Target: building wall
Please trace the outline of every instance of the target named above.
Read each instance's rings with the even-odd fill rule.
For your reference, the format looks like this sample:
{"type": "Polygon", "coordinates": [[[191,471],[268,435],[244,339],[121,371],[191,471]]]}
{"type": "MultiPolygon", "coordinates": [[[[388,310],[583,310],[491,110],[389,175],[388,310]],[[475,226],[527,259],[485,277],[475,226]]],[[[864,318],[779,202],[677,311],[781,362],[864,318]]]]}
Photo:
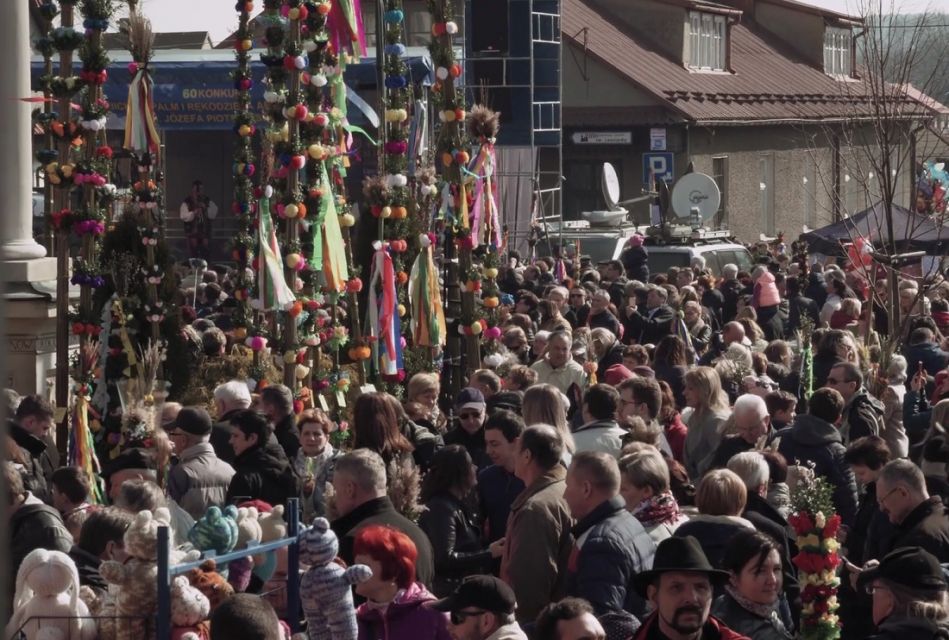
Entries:
{"type": "MultiPolygon", "coordinates": [[[[834,222],[834,149],[830,129],[788,126],[743,126],[704,128],[666,127],[667,147],[674,157],[675,180],[684,175],[691,161],[694,170],[715,176],[715,158],[726,158],[727,170],[724,176],[727,218],[720,221],[742,241],[753,242],[762,234],[772,236],[782,231],[788,239],[796,238],[805,227],[818,228],[834,222]]],[[[649,150],[650,127],[631,127],[632,145],[577,145],[570,142],[573,131],[595,130],[595,123],[586,128],[567,129],[564,136],[564,215],[569,219],[578,218],[580,211],[603,207],[599,194],[602,162],[613,162],[620,179],[621,199],[629,199],[642,194],[643,157],[649,150]]],[[[865,147],[850,148],[845,142],[841,149],[839,166],[841,216],[858,213],[879,199],[879,178],[866,179],[872,170],[865,147]]],[[[635,222],[646,225],[649,221],[649,202],[628,206],[635,222]]],[[[909,196],[909,175],[898,175],[896,203],[905,204],[909,196]]]]}

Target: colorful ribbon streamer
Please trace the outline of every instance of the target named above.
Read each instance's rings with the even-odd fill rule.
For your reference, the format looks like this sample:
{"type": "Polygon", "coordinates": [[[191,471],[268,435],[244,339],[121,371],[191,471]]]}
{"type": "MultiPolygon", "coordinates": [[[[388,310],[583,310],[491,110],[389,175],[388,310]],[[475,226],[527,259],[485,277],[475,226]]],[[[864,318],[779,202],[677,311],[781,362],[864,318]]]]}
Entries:
{"type": "Polygon", "coordinates": [[[356,59],[366,55],[366,40],[360,4],[360,0],[333,0],[328,18],[327,27],[332,41],[339,52],[350,50],[356,59]]]}
{"type": "Polygon", "coordinates": [[[339,222],[339,218],[325,160],[321,167],[321,188],[323,195],[320,201],[320,207],[318,227],[322,227],[318,233],[321,237],[321,243],[314,237],[314,260],[318,259],[322,266],[328,288],[341,292],[344,288],[349,276],[344,243],[339,222]],[[317,245],[321,246],[317,257],[317,245]]]}
{"type": "Polygon", "coordinates": [[[408,292],[412,313],[412,322],[411,326],[414,345],[432,347],[443,346],[446,341],[446,324],[444,310],[441,299],[437,268],[434,263],[431,244],[424,243],[411,269],[408,292]]]}
{"type": "Polygon", "coordinates": [[[90,411],[89,398],[83,394],[78,394],[74,406],[73,427],[70,431],[68,446],[68,465],[79,468],[88,478],[91,491],[91,497],[96,504],[104,504],[101,482],[97,474],[101,471],[100,464],[95,451],[95,446],[92,433],[89,424],[89,415],[90,411]]]}
{"type": "Polygon", "coordinates": [[[259,204],[258,229],[260,249],[263,260],[258,272],[258,300],[260,304],[260,309],[267,310],[282,309],[296,300],[296,296],[287,284],[284,275],[284,267],[275,229],[272,221],[269,194],[261,198],[259,204]]]}
{"type": "Polygon", "coordinates": [[[502,244],[502,240],[499,210],[497,203],[496,184],[493,180],[495,167],[494,144],[486,143],[481,146],[467,173],[476,177],[474,190],[473,205],[471,213],[472,237],[476,247],[482,242],[500,248],[502,244]]]}
{"type": "Polygon", "coordinates": [[[368,318],[367,322],[369,335],[377,339],[372,341],[373,363],[382,376],[396,376],[403,367],[403,358],[401,342],[401,332],[395,283],[395,276],[392,259],[386,247],[377,241],[374,245],[376,249],[373,258],[369,290],[368,318]]]}
{"type": "Polygon", "coordinates": [[[129,87],[128,101],[123,148],[139,152],[151,152],[157,161],[160,148],[160,140],[156,124],[156,117],[153,102],[153,82],[146,66],[141,65],[133,77],[129,87]]]}

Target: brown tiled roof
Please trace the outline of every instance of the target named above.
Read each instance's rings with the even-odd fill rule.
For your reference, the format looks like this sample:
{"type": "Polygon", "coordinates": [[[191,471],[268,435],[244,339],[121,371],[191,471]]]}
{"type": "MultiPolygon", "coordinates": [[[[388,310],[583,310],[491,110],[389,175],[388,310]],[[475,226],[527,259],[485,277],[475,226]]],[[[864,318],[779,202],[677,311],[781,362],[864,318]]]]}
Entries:
{"type": "MultiPolygon", "coordinates": [[[[587,53],[651,94],[672,113],[672,119],[703,124],[738,124],[775,121],[821,121],[846,120],[874,115],[866,84],[858,80],[837,80],[805,62],[761,28],[748,21],[736,24],[731,29],[731,73],[692,72],[668,57],[617,19],[581,0],[563,0],[562,32],[565,39],[583,48],[584,29],[587,53]]],[[[907,98],[904,113],[921,113],[926,110],[920,103],[907,98]]]]}
{"type": "Polygon", "coordinates": [[[622,126],[652,125],[671,124],[682,121],[675,114],[660,106],[649,107],[575,107],[563,106],[562,122],[564,126],[589,126],[594,123],[598,126],[609,126],[613,127],[622,126]]]}

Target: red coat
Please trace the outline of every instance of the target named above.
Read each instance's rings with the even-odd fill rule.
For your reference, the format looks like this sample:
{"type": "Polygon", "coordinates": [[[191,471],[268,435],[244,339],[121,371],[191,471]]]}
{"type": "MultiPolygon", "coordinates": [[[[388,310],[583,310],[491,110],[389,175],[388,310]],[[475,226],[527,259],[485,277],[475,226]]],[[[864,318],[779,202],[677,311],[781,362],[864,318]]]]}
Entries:
{"type": "MultiPolygon", "coordinates": [[[[701,636],[702,640],[753,640],[746,636],[739,634],[728,627],[723,623],[710,615],[702,630],[701,636]]],[[[647,618],[632,640],[649,640],[653,626],[658,624],[657,619],[659,613],[655,612],[647,618]]]]}
{"type": "Polygon", "coordinates": [[[687,427],[682,421],[680,413],[676,412],[674,418],[669,422],[664,425],[664,434],[672,452],[673,458],[684,465],[684,451],[685,441],[687,434],[687,427]]]}

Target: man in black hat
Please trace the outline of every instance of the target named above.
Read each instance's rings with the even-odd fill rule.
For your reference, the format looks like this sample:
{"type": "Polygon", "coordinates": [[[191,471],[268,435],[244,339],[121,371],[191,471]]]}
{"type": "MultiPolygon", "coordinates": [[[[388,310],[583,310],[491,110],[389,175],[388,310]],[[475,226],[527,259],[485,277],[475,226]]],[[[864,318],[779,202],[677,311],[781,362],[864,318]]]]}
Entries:
{"type": "Polygon", "coordinates": [[[168,495],[196,520],[200,519],[211,506],[223,506],[226,501],[227,490],[235,473],[231,465],[218,458],[210,441],[212,421],[208,413],[200,407],[184,407],[166,429],[178,456],[178,463],[171,469],[168,479],[168,495]]]}
{"type": "Polygon", "coordinates": [[[873,596],[872,614],[873,622],[878,628],[878,634],[871,637],[875,640],[918,638],[928,640],[932,638],[949,638],[949,624],[945,623],[947,585],[942,568],[937,558],[925,550],[914,547],[901,547],[887,554],[879,564],[862,572],[858,578],[858,586],[873,596]],[[925,615],[934,611],[938,615],[925,615]]]}
{"type": "Polygon", "coordinates": [[[729,576],[727,572],[714,569],[708,561],[697,540],[691,536],[666,538],[658,545],[651,570],[640,573],[633,581],[635,588],[654,605],[655,611],[644,622],[633,640],[733,640],[751,640],[734,631],[710,614],[714,586],[725,582],[729,576]]]}
{"type": "Polygon", "coordinates": [[[484,428],[484,424],[486,413],[486,404],[484,396],[476,387],[464,387],[459,393],[455,401],[455,410],[458,421],[457,425],[444,435],[444,445],[460,445],[465,447],[479,471],[491,465],[491,460],[486,451],[484,428]]]}
{"type": "Polygon", "coordinates": [[[515,620],[516,599],[514,593],[509,586],[496,577],[487,575],[474,575],[465,579],[450,596],[434,602],[429,605],[432,609],[450,613],[448,630],[453,640],[528,640],[526,635],[515,620]]]}

